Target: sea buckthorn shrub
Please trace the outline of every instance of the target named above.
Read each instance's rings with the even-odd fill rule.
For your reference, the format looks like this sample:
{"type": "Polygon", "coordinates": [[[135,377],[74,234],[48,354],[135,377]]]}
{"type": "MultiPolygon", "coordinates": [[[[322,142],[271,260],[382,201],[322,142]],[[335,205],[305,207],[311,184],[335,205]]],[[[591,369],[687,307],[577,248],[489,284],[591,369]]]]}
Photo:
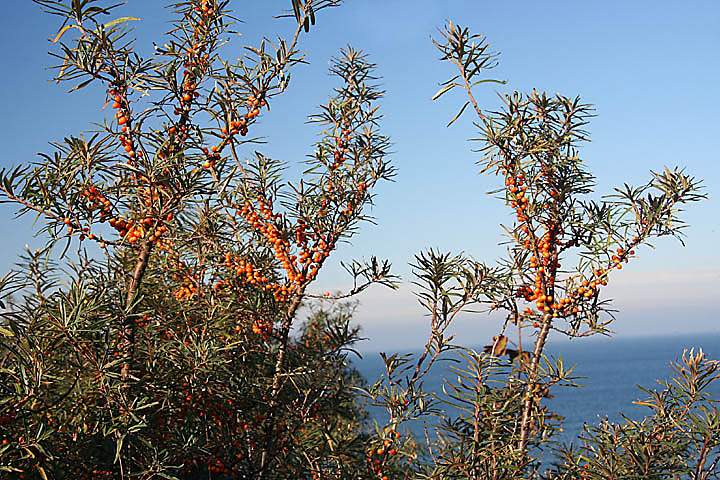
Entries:
{"type": "Polygon", "coordinates": [[[457,122],[466,111],[474,113],[481,172],[499,177],[499,188],[493,192],[512,212],[512,223],[505,227],[507,255],[495,264],[486,264],[468,256],[431,250],[418,254],[413,265],[418,299],[430,318],[431,332],[424,349],[417,355],[385,355],[385,374],[364,392],[376,406],[384,407],[386,422],[378,427],[367,448],[367,463],[377,478],[485,479],[545,478],[713,478],[717,473],[720,412],[706,390],[717,379],[716,364],[697,354],[684,354],[677,369],[680,376],[647,403],[653,413],[645,422],[616,425],[607,422],[587,430],[580,449],[559,449],[557,459],[550,454],[557,446],[553,435],[562,427],[562,418],[548,409],[543,400],[559,387],[575,385],[572,368],[545,353],[551,335],[575,338],[609,333],[615,310],[603,293],[605,287],[656,238],[669,236],[682,239],[684,226],[680,214],[685,205],[703,199],[700,182],[676,167],[651,174],[649,182],[636,188],[626,185],[599,199],[592,195],[595,179],[580,156],[580,146],[590,138],[585,128],[593,114],[592,107],[575,98],[538,92],[501,94],[502,104],[495,110],[482,109],[475,96],[475,87],[485,83],[504,83],[484,76],[499,60],[484,37],[449,22],[435,43],[443,61],[453,66],[456,75],[443,83],[434,100],[460,89],[467,98],[450,124],[457,122]],[[480,352],[456,343],[448,330],[459,316],[480,312],[503,318],[496,334],[480,352]],[[427,374],[442,360],[453,360],[452,375],[439,392],[423,389],[427,374]],[[427,431],[417,436],[418,424],[427,431]],[[563,466],[548,470],[552,462],[563,466]]]}
{"type": "Polygon", "coordinates": [[[344,264],[353,285],[349,292],[314,292],[313,282],[340,243],[349,241],[368,217],[378,184],[394,177],[378,108],[383,95],[368,56],[348,46],[330,65],[337,83],[331,98],[309,119],[321,132],[302,174],[291,176],[289,165],[256,151],[258,121],[273,121],[269,106],[290,87],[290,72],[305,60],[299,45],[324,10],[340,5],[340,0],[290,0],[285,18],[294,25],[290,37],[246,46],[242,59],[227,60],[222,49],[236,39],[234,18],[227,0],[189,0],[172,3],[176,21],[151,56],[144,56],[131,38],[133,17],[115,17],[116,5],[100,0],[34,0],[61,21],[54,38],[57,82],[102,91],[108,117],[87,134],[65,138],[35,162],[0,172],[0,201],[39,218],[46,247],[26,252],[15,270],[0,279],[0,479],[378,479],[579,479],[661,478],[708,479],[720,476],[720,412],[713,396],[719,365],[698,351],[684,352],[674,368],[676,376],[659,390],[646,390],[649,414],[644,420],[588,426],[576,446],[559,446],[553,439],[563,422],[543,401],[559,387],[575,385],[571,368],[544,353],[552,335],[583,337],[608,333],[614,311],[602,292],[622,268],[659,236],[682,238],[681,208],[703,198],[699,182],[680,169],[664,169],[640,187],[625,186],[600,199],[591,196],[595,181],[579,154],[593,109],[576,98],[537,92],[507,94],[496,111],[483,109],[473,92],[482,83],[503,83],[484,76],[498,61],[485,39],[449,22],[436,44],[442,58],[458,71],[436,94],[435,100],[459,88],[467,97],[451,125],[467,111],[475,113],[483,172],[499,177],[497,196],[511,209],[506,258],[491,266],[463,255],[430,250],[417,254],[413,266],[417,298],[430,317],[431,335],[419,355],[383,355],[387,372],[368,386],[347,359],[360,335],[353,323],[354,296],[374,284],[396,286],[389,262],[374,258],[344,264]],[[480,311],[503,316],[497,333],[481,351],[455,344],[449,329],[458,316],[480,311]],[[454,361],[454,375],[439,393],[425,390],[426,376],[445,359],[454,361]],[[385,409],[370,428],[369,415],[385,409]]]}
{"type": "Polygon", "coordinates": [[[90,133],[66,138],[36,161],[0,173],[0,200],[40,218],[47,248],[29,252],[17,270],[0,281],[0,477],[5,478],[91,479],[210,478],[348,478],[364,470],[363,415],[353,391],[361,382],[345,357],[359,334],[350,324],[351,305],[331,302],[357,294],[372,284],[393,285],[389,263],[375,258],[345,264],[354,286],[350,292],[320,294],[312,290],[313,281],[338,244],[348,241],[367,218],[377,184],[394,176],[387,155],[389,140],[380,130],[378,103],[383,96],[374,76],[374,66],[363,53],[348,46],[331,63],[331,74],[339,81],[330,99],[309,120],[319,129],[319,139],[297,176],[290,176],[288,165],[256,151],[260,139],[253,135],[259,120],[274,121],[269,107],[290,85],[290,72],[306,60],[299,45],[325,10],[338,5],[340,0],[291,0],[284,19],[293,25],[291,36],[244,47],[241,59],[225,59],[225,44],[238,40],[228,0],[189,0],[172,3],[175,23],[147,57],[132,39],[133,17],[117,17],[113,1],[36,0],[45,11],[59,18],[60,29],[52,38],[58,63],[54,80],[72,88],[104,91],[107,116],[90,133]]]}

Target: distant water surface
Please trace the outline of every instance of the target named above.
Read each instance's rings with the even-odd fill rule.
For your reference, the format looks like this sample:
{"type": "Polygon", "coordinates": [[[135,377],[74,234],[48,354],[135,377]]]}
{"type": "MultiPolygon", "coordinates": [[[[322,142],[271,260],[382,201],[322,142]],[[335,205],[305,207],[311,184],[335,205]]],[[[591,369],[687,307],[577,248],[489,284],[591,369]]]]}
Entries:
{"type": "MultiPolygon", "coordinates": [[[[606,416],[615,422],[621,420],[621,412],[632,419],[640,419],[650,411],[646,408],[634,405],[633,401],[645,398],[645,394],[637,389],[638,385],[650,388],[658,387],[657,380],[669,378],[672,374],[669,363],[678,358],[684,349],[701,348],[711,358],[720,359],[720,334],[699,334],[695,335],[667,337],[580,339],[550,343],[546,353],[551,356],[562,356],[566,367],[575,366],[574,373],[581,388],[556,388],[552,393],[556,396],[546,401],[550,409],[565,417],[564,431],[558,440],[565,442],[573,441],[581,431],[584,423],[596,423],[606,416]]],[[[354,360],[355,365],[370,384],[384,371],[384,364],[377,353],[367,353],[360,359],[354,360]]],[[[439,391],[446,378],[453,378],[449,363],[438,364],[425,381],[426,390],[439,391]]],[[[720,399],[720,384],[712,392],[720,399]]],[[[371,411],[379,420],[382,415],[380,411],[371,411]]]]}

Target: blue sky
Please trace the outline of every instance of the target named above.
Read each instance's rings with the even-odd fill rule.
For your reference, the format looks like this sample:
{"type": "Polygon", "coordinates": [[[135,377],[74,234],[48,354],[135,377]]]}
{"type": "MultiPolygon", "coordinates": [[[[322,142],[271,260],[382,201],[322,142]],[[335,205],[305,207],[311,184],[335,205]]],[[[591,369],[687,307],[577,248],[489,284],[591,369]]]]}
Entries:
{"type": "MultiPolygon", "coordinates": [[[[641,258],[628,267],[609,290],[621,312],[615,327],[619,335],[665,334],[683,331],[717,331],[715,301],[720,284],[719,226],[720,168],[720,122],[716,119],[717,88],[720,83],[720,4],[715,1],[614,1],[489,2],[454,0],[349,0],[344,7],[326,12],[304,43],[310,64],[296,69],[289,93],[276,102],[258,131],[270,142],[260,148],[265,154],[297,163],[310,151],[316,132],[303,121],[327,97],[334,80],[326,74],[329,59],[347,43],[368,52],[378,67],[387,96],[383,106],[385,130],[393,139],[397,181],[382,187],[374,212],[378,225],[366,225],[351,246],[341,248],[335,260],[375,255],[390,258],[403,278],[410,279],[408,263],[418,250],[429,247],[465,252],[490,262],[501,254],[499,223],[511,219],[500,203],[483,193],[497,186],[497,178],[479,176],[469,138],[474,135],[470,116],[449,129],[444,128],[462,99],[449,96],[436,103],[429,101],[440,83],[453,73],[438,61],[430,39],[447,18],[483,33],[503,56],[493,76],[508,80],[508,85],[479,91],[479,102],[488,109],[498,105],[496,91],[537,89],[579,96],[596,106],[598,116],[589,124],[592,140],[581,152],[598,178],[598,193],[608,192],[614,184],[646,182],[649,170],[678,164],[705,181],[709,200],[688,211],[687,248],[667,239],[656,243],[657,250],[642,249],[641,258]]],[[[30,0],[10,0],[0,21],[2,75],[0,82],[2,167],[31,161],[37,152],[50,150],[47,142],[84,131],[109,112],[101,111],[102,91],[89,89],[70,95],[50,81],[49,36],[57,29],[56,19],[43,15],[30,0]]],[[[367,349],[418,345],[427,324],[406,286],[398,293],[375,289],[362,296],[358,318],[368,338],[367,349]]],[[[263,31],[287,32],[288,24],[272,19],[290,0],[236,1],[236,12],[246,22],[238,27],[245,36],[227,49],[230,57],[239,55],[242,42],[255,42],[263,31]]],[[[170,17],[163,1],[130,0],[119,15],[128,14],[144,18],[137,26],[138,45],[148,52],[157,32],[165,32],[170,17]]],[[[33,245],[31,220],[13,221],[12,208],[3,204],[0,208],[2,226],[0,270],[8,269],[27,242],[33,245]]],[[[466,317],[456,328],[465,343],[483,342],[497,328],[494,320],[483,317],[466,317]]],[[[318,291],[347,284],[340,268],[332,264],[319,279],[318,291]]]]}

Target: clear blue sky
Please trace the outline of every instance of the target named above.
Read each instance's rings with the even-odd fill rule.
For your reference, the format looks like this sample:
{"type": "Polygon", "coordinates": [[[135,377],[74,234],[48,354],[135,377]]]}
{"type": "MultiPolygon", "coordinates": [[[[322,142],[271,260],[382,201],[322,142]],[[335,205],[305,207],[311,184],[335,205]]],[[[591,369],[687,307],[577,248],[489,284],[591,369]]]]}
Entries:
{"type": "MultiPolygon", "coordinates": [[[[598,117],[589,125],[593,141],[584,148],[584,157],[597,175],[600,194],[623,182],[644,183],[650,169],[677,164],[705,180],[710,199],[688,211],[687,249],[672,241],[659,241],[657,251],[641,250],[641,258],[623,272],[612,292],[622,313],[615,329],[622,335],[718,330],[715,302],[720,284],[720,209],[719,124],[716,114],[717,89],[720,84],[720,2],[712,0],[688,2],[656,1],[553,2],[452,0],[349,0],[345,7],[326,12],[304,44],[310,64],[296,69],[289,93],[274,104],[272,113],[264,118],[261,132],[269,141],[262,152],[294,163],[310,152],[315,132],[303,122],[326,97],[334,82],[326,73],[329,59],[346,43],[367,51],[378,65],[387,97],[383,107],[386,131],[393,137],[397,182],[383,186],[374,212],[378,226],[366,225],[351,247],[343,248],[334,259],[378,255],[392,259],[398,273],[409,279],[407,264],[418,249],[429,247],[463,251],[489,261],[501,254],[499,223],[510,219],[500,204],[483,193],[496,186],[497,179],[477,176],[476,157],[466,139],[474,135],[469,118],[449,130],[444,127],[462,99],[448,97],[438,104],[429,101],[438,84],[452,73],[439,61],[429,39],[447,18],[485,34],[503,57],[495,75],[510,82],[497,90],[536,88],[576,96],[596,105],[598,117]]],[[[38,151],[49,151],[48,141],[79,133],[102,118],[102,91],[87,89],[70,96],[49,81],[48,37],[57,29],[56,19],[43,15],[30,0],[7,0],[0,23],[2,54],[0,137],[3,143],[0,165],[5,166],[31,161],[38,151]]],[[[358,317],[371,341],[365,348],[382,348],[395,344],[415,346],[423,335],[425,321],[406,289],[396,294],[375,289],[363,297],[358,317]]],[[[290,0],[234,1],[238,15],[246,21],[240,28],[251,43],[265,30],[287,31],[288,24],[272,19],[290,0]]],[[[166,31],[169,14],[161,0],[130,0],[121,13],[144,18],[137,26],[140,47],[149,52],[156,32],[166,31]]],[[[11,207],[1,205],[0,270],[6,271],[29,241],[30,221],[14,222],[11,207]]],[[[497,326],[486,318],[465,318],[457,330],[467,343],[482,342],[497,326]]],[[[347,283],[339,268],[331,266],[319,280],[318,290],[347,283]]],[[[495,90],[488,88],[479,94],[481,103],[488,108],[498,105],[495,90]]],[[[240,41],[227,50],[231,56],[239,54],[240,41]]]]}

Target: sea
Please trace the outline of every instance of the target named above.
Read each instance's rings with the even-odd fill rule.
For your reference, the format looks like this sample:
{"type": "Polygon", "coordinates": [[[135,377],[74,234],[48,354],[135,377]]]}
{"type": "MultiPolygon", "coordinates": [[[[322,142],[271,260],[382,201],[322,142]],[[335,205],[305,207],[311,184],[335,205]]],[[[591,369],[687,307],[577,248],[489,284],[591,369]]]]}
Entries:
{"type": "MultiPolygon", "coordinates": [[[[553,390],[554,397],[545,400],[549,408],[564,417],[563,429],[555,439],[562,444],[576,444],[585,424],[596,424],[604,418],[622,422],[623,416],[637,421],[650,413],[648,408],[633,404],[634,401],[647,398],[646,394],[638,389],[639,385],[651,389],[662,389],[657,380],[670,379],[673,373],[670,367],[671,362],[678,360],[684,349],[702,349],[709,358],[720,360],[720,332],[690,335],[661,337],[649,337],[561,340],[549,343],[546,354],[552,357],[562,357],[565,367],[574,366],[573,375],[580,386],[576,388],[560,387],[553,390]]],[[[352,361],[368,383],[373,383],[384,370],[384,363],[378,353],[364,353],[362,357],[352,361]]],[[[453,376],[450,362],[437,364],[426,378],[424,387],[426,391],[442,392],[442,385],[453,376]]],[[[382,423],[383,411],[370,408],[370,416],[382,423]]],[[[720,385],[716,386],[709,391],[720,401],[720,385]]],[[[422,430],[417,424],[410,428],[418,433],[422,430]]]]}

